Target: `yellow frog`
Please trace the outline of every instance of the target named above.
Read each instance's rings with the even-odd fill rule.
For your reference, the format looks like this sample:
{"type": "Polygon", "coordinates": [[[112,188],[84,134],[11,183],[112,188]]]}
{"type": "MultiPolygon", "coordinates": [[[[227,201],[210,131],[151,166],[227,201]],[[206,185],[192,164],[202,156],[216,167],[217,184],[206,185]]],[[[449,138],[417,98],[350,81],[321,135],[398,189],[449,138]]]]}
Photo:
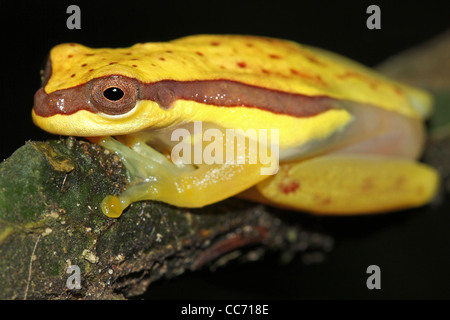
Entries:
{"type": "Polygon", "coordinates": [[[95,49],[72,43],[59,45],[52,49],[43,76],[43,86],[36,93],[32,116],[36,125],[51,133],[85,137],[118,154],[130,172],[130,183],[122,194],[106,196],[101,205],[104,213],[110,217],[119,217],[127,206],[136,201],[155,200],[182,207],[202,207],[235,195],[272,205],[320,214],[359,214],[383,212],[424,205],[435,195],[439,179],[435,170],[415,161],[421,154],[425,137],[423,121],[431,111],[431,97],[424,91],[395,82],[357,63],[333,53],[288,41],[262,37],[231,35],[195,35],[164,43],[140,43],[128,48],[110,49],[95,49]],[[186,147],[197,149],[204,155],[215,142],[214,157],[221,152],[241,155],[238,161],[200,161],[186,147]],[[272,165],[263,160],[264,151],[272,165]],[[173,149],[182,150],[175,158],[173,149]],[[213,131],[214,138],[203,136],[213,131]],[[236,136],[226,136],[231,131],[236,136]]]}

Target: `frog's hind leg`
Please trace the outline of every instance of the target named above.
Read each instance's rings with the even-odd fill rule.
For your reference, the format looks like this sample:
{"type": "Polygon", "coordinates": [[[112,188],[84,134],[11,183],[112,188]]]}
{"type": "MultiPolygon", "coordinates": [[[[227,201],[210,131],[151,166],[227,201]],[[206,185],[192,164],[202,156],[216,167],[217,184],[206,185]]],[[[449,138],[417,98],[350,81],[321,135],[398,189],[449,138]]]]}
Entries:
{"type": "Polygon", "coordinates": [[[245,198],[256,200],[277,206],[296,209],[318,214],[333,215],[345,215],[384,212],[424,205],[430,201],[435,193],[439,182],[438,174],[430,167],[414,161],[396,157],[341,154],[343,155],[331,155],[315,158],[297,163],[285,164],[281,166],[277,175],[263,181],[253,188],[239,195],[245,198]]]}

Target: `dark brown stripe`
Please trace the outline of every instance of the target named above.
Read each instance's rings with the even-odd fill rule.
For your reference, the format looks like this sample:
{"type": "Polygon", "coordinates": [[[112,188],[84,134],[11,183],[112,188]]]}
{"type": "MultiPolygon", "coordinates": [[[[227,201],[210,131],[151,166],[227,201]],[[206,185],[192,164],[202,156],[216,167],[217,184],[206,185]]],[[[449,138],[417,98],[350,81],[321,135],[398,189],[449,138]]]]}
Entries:
{"type": "MultiPolygon", "coordinates": [[[[138,100],[151,100],[157,102],[161,108],[169,109],[177,99],[189,100],[216,106],[230,107],[243,106],[261,109],[279,114],[284,114],[299,117],[307,117],[316,115],[336,107],[335,99],[324,96],[309,96],[268,89],[235,81],[225,80],[178,81],[170,80],[165,80],[153,83],[144,83],[131,79],[129,81],[135,81],[138,89],[138,100]]],[[[47,94],[43,88],[39,89],[35,95],[34,111],[40,116],[47,117],[57,114],[69,115],[81,110],[85,110],[96,113],[95,107],[91,101],[91,93],[92,81],[72,88],[60,90],[47,94]]]]}

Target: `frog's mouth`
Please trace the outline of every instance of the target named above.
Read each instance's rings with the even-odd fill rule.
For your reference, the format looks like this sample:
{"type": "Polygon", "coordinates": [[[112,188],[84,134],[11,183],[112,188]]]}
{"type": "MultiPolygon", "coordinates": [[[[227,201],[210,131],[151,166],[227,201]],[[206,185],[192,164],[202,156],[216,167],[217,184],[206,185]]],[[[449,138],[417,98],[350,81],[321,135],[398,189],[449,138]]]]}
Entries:
{"type": "MultiPolygon", "coordinates": [[[[146,113],[146,108],[141,108],[137,107],[132,116],[126,118],[122,117],[109,119],[97,113],[93,113],[86,110],[81,110],[69,115],[56,114],[48,117],[43,117],[36,113],[34,108],[32,111],[32,118],[35,125],[48,132],[58,135],[72,136],[89,137],[122,135],[130,133],[137,132],[146,128],[149,125],[137,115],[146,113]]],[[[136,104],[139,106],[140,102],[136,104]]]]}

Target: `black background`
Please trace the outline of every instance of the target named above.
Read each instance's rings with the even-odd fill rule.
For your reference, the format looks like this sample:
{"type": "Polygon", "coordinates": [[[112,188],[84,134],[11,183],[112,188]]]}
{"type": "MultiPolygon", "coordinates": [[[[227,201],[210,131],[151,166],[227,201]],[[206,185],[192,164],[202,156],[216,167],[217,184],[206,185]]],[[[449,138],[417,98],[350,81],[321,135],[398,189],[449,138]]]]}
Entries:
{"type": "MultiPolygon", "coordinates": [[[[27,140],[40,140],[53,137],[33,125],[30,115],[34,93],[40,86],[39,70],[50,48],[61,42],[75,42],[94,47],[124,47],[139,42],[165,41],[192,34],[205,33],[262,35],[287,39],[328,49],[372,66],[397,53],[428,40],[449,28],[450,5],[444,1],[399,2],[387,1],[239,1],[125,1],[117,2],[89,1],[1,1],[1,30],[3,47],[1,51],[1,159],[7,158],[27,140]],[[78,4],[81,9],[81,30],[68,30],[66,26],[66,7],[71,4],[78,4]],[[381,30],[367,30],[366,25],[366,9],[371,3],[381,7],[381,30]]],[[[322,264],[304,265],[299,257],[284,267],[279,264],[279,255],[271,254],[262,261],[243,265],[235,264],[215,272],[204,271],[186,274],[174,280],[163,280],[151,286],[145,298],[284,298],[336,298],[366,298],[403,299],[450,298],[450,244],[448,198],[441,205],[380,216],[353,218],[305,218],[309,223],[335,237],[335,247],[322,264]],[[382,290],[368,290],[366,286],[366,267],[372,264],[380,266],[382,274],[382,290]]]]}

